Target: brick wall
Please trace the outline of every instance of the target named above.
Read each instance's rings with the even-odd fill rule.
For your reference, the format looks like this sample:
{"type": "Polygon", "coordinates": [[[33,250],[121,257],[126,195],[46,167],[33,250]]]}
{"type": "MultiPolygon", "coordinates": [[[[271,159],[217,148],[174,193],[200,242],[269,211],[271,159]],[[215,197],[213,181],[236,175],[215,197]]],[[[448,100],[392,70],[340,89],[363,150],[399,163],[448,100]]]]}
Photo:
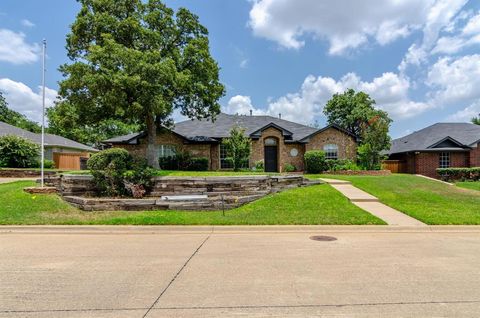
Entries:
{"type": "Polygon", "coordinates": [[[480,143],[478,143],[476,148],[473,148],[470,152],[469,161],[470,167],[480,167],[480,143]]]}
{"type": "Polygon", "coordinates": [[[262,133],[261,137],[257,140],[252,140],[252,145],[250,161],[250,167],[254,166],[256,161],[264,160],[264,139],[273,137],[277,139],[278,149],[278,165],[277,170],[281,172],[282,166],[281,154],[284,150],[285,145],[283,136],[281,131],[275,128],[272,127],[265,129],[262,133]]]}
{"type": "Polygon", "coordinates": [[[305,145],[305,151],[314,150],[323,150],[323,147],[327,144],[336,144],[338,147],[338,155],[339,159],[347,159],[356,160],[357,145],[354,138],[334,128],[330,128],[315,135],[311,138],[309,143],[305,145]]]}
{"type": "MultiPolygon", "coordinates": [[[[436,170],[439,166],[439,153],[435,152],[429,153],[424,152],[416,155],[415,158],[415,173],[435,178],[439,177],[438,176],[436,170]]],[[[469,152],[451,152],[450,155],[450,167],[467,167],[469,164],[469,152]]]]}

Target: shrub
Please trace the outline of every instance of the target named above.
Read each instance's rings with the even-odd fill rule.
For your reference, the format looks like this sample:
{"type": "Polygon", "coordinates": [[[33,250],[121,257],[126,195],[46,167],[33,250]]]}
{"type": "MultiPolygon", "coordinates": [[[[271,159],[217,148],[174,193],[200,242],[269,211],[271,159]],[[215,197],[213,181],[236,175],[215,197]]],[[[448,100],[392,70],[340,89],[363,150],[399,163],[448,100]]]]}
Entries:
{"type": "Polygon", "coordinates": [[[286,163],[284,166],[284,172],[292,172],[296,171],[296,167],[293,165],[289,163],[286,163]]]}
{"type": "Polygon", "coordinates": [[[147,166],[145,159],[132,157],[126,150],[117,148],[112,148],[95,154],[88,160],[87,165],[92,174],[99,193],[100,195],[117,196],[130,195],[137,198],[141,197],[150,189],[153,184],[152,179],[155,171],[147,166]]]}
{"type": "Polygon", "coordinates": [[[260,161],[256,161],[254,167],[256,171],[264,171],[264,161],[262,160],[258,160],[260,161]]]}
{"type": "Polygon", "coordinates": [[[28,168],[35,167],[40,153],[40,147],[26,139],[16,136],[10,135],[0,137],[0,167],[19,168],[28,168]]]}
{"type": "Polygon", "coordinates": [[[304,156],[305,164],[305,170],[309,173],[320,173],[328,169],[327,165],[326,164],[325,153],[322,151],[315,150],[311,151],[307,151],[304,156]]]}
{"type": "Polygon", "coordinates": [[[360,170],[360,169],[357,164],[353,161],[348,159],[327,159],[326,162],[327,167],[328,171],[337,171],[356,170],[360,170]]]}
{"type": "Polygon", "coordinates": [[[475,181],[480,181],[480,167],[474,167],[472,168],[440,168],[436,169],[438,174],[443,181],[452,181],[457,180],[468,181],[466,180],[475,181]]]}
{"type": "MultiPolygon", "coordinates": [[[[47,169],[55,169],[55,162],[52,160],[45,159],[44,162],[44,168],[47,169]]],[[[41,160],[37,160],[34,167],[37,168],[41,168],[41,160]]]]}
{"type": "Polygon", "coordinates": [[[178,170],[179,166],[179,164],[176,156],[169,156],[167,157],[163,157],[159,158],[159,165],[160,169],[165,170],[178,170]]]}
{"type": "Polygon", "coordinates": [[[207,171],[209,167],[209,162],[208,158],[204,157],[195,157],[189,159],[189,163],[187,169],[185,170],[192,171],[207,171]]]}

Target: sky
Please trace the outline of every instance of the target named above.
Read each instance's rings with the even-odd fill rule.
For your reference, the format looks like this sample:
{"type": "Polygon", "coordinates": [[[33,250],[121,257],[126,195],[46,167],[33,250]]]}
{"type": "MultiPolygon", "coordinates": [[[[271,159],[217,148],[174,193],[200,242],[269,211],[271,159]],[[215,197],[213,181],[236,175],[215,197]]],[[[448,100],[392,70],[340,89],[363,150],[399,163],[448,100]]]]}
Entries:
{"type": "MultiPolygon", "coordinates": [[[[480,113],[480,1],[475,0],[203,0],[166,0],[166,4],[174,8],[185,7],[199,16],[201,23],[209,29],[211,52],[221,67],[220,77],[226,88],[226,96],[220,100],[223,112],[245,114],[252,110],[256,114],[266,114],[306,124],[326,124],[323,108],[332,95],[350,88],[367,92],[376,102],[376,107],[387,111],[393,120],[391,135],[396,138],[437,122],[466,122],[480,113]]],[[[10,107],[37,121],[41,120],[41,40],[47,39],[47,106],[53,105],[62,75],[58,70],[58,66],[69,62],[65,48],[65,37],[79,10],[79,4],[73,0],[0,0],[0,87],[10,107]]]]}

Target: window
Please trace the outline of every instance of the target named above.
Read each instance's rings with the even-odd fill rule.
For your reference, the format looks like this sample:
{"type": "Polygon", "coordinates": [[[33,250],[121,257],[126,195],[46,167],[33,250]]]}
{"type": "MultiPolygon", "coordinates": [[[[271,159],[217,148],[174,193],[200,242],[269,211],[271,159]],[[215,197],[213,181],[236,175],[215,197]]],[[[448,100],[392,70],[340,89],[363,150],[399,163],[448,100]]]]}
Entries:
{"type": "Polygon", "coordinates": [[[328,159],[338,159],[338,146],[335,144],[328,144],[324,146],[323,149],[325,153],[325,158],[328,159]]]}
{"type": "Polygon", "coordinates": [[[449,168],[450,166],[450,153],[446,152],[441,152],[439,155],[439,167],[442,168],[449,168]]]}
{"type": "Polygon", "coordinates": [[[233,167],[233,163],[232,161],[227,159],[228,156],[226,147],[224,144],[220,144],[220,168],[223,169],[232,169],[233,167]]]}
{"type": "Polygon", "coordinates": [[[276,146],[277,144],[277,140],[274,138],[266,138],[264,141],[265,146],[276,146]]]}
{"type": "Polygon", "coordinates": [[[171,145],[159,145],[159,157],[162,158],[168,157],[172,157],[176,155],[176,150],[175,146],[171,145]]]}

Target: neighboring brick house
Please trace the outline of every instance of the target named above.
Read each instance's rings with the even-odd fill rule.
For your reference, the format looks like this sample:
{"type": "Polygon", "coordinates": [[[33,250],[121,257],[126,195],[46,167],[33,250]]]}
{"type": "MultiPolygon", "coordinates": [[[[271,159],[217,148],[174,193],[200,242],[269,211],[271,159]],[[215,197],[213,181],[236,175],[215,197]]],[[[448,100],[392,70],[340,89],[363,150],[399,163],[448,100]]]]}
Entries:
{"type": "Polygon", "coordinates": [[[480,126],[467,123],[438,123],[401,138],[393,140],[391,149],[389,151],[389,160],[398,160],[404,163],[402,172],[422,175],[437,178],[436,168],[459,167],[480,167],[480,126]]]}
{"type": "MultiPolygon", "coordinates": [[[[252,141],[252,149],[249,166],[253,167],[257,161],[264,160],[265,164],[265,170],[269,172],[283,171],[286,164],[293,164],[299,172],[304,169],[304,152],[310,150],[324,150],[329,158],[348,159],[356,160],[357,145],[355,136],[349,132],[335,125],[330,125],[322,129],[318,129],[281,119],[269,116],[228,115],[222,113],[217,116],[215,121],[207,120],[189,120],[177,123],[172,130],[163,129],[158,132],[157,142],[159,157],[172,155],[179,151],[187,151],[196,157],[205,157],[209,159],[210,170],[231,169],[230,163],[226,158],[226,152],[221,142],[223,138],[229,137],[231,129],[236,126],[243,128],[252,141]]],[[[136,155],[146,157],[146,133],[136,133],[110,139],[103,142],[109,146],[123,148],[136,155]]]]}

